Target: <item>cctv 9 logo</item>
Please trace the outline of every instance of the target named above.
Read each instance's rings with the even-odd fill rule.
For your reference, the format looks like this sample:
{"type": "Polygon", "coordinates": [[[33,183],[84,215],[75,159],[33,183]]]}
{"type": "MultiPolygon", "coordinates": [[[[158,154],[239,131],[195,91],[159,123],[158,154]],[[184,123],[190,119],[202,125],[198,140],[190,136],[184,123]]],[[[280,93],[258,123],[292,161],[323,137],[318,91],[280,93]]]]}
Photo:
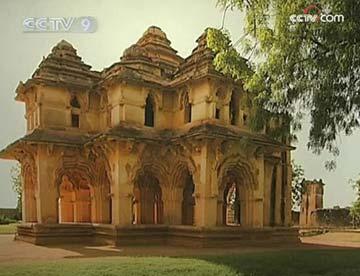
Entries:
{"type": "Polygon", "coordinates": [[[25,18],[23,22],[23,32],[61,32],[84,33],[92,33],[96,31],[97,27],[97,23],[95,18],[87,16],[85,17],[37,17],[39,18],[31,17],[25,18]]]}

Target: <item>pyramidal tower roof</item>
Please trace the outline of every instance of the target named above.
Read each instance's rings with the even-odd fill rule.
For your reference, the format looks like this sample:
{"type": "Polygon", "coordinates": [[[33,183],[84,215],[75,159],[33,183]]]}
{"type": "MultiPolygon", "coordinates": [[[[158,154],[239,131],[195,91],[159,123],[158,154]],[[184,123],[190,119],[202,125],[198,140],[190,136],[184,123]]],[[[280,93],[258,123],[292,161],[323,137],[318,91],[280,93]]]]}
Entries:
{"type": "Polygon", "coordinates": [[[162,46],[165,48],[170,48],[175,52],[177,52],[170,47],[171,42],[167,38],[166,34],[159,27],[155,26],[150,26],[143,34],[141,38],[138,40],[137,44],[140,46],[145,46],[149,44],[157,45],[158,46],[162,46]]]}
{"type": "Polygon", "coordinates": [[[81,57],[77,55],[77,50],[68,42],[62,39],[57,45],[53,47],[51,52],[47,57],[42,60],[37,69],[33,74],[31,80],[49,85],[65,86],[71,88],[89,89],[100,77],[100,73],[91,70],[91,66],[84,63],[81,57]]]}
{"type": "Polygon", "coordinates": [[[101,73],[96,71],[91,70],[91,66],[83,62],[81,57],[77,54],[77,50],[67,40],[62,40],[55,45],[48,56],[43,59],[34,73],[31,78],[24,83],[20,83],[17,90],[17,99],[21,100],[21,96],[28,88],[38,84],[57,87],[64,87],[74,92],[88,90],[94,90],[99,88],[105,88],[121,81],[125,81],[145,85],[157,87],[175,87],[190,79],[199,79],[207,76],[220,77],[225,77],[216,71],[213,65],[214,53],[207,47],[207,28],[196,41],[197,45],[189,56],[185,59],[178,55],[176,50],[171,46],[171,42],[164,31],[160,28],[156,26],[150,26],[135,43],[126,49],[119,61],[104,69],[101,73]]]}
{"type": "Polygon", "coordinates": [[[181,64],[176,74],[175,78],[175,82],[180,82],[190,78],[199,78],[206,75],[215,75],[217,76],[221,74],[216,71],[213,65],[214,54],[211,49],[207,45],[207,33],[208,29],[204,29],[206,30],[200,35],[196,41],[197,44],[190,55],[181,64]]]}
{"type": "Polygon", "coordinates": [[[145,31],[140,39],[133,45],[124,51],[123,57],[120,59],[123,61],[133,60],[137,58],[147,58],[148,61],[159,66],[169,70],[177,68],[184,59],[177,55],[177,51],[171,47],[171,43],[164,32],[160,28],[155,26],[151,26],[145,31]]]}

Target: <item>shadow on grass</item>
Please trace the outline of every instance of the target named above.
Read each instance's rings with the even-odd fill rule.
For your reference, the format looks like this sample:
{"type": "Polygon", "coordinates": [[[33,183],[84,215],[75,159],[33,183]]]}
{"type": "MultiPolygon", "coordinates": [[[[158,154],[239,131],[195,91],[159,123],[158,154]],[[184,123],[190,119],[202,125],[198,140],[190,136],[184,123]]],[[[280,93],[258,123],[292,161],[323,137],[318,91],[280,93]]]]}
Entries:
{"type": "Polygon", "coordinates": [[[84,258],[88,258],[109,257],[113,257],[124,256],[124,250],[121,248],[113,246],[107,245],[109,246],[105,246],[93,244],[65,244],[61,245],[48,245],[45,247],[49,248],[53,248],[60,249],[72,252],[76,254],[69,256],[68,256],[63,257],[67,259],[84,258]]]}
{"type": "Polygon", "coordinates": [[[86,245],[63,245],[59,246],[47,246],[53,248],[59,248],[77,253],[75,255],[67,258],[95,258],[100,257],[141,256],[146,258],[139,258],[145,260],[152,256],[168,256],[179,261],[177,265],[192,259],[194,264],[200,261],[205,261],[211,265],[215,265],[221,267],[226,267],[238,275],[245,276],[297,276],[295,275],[310,276],[318,275],[333,276],[337,275],[344,276],[356,276],[360,275],[360,249],[349,249],[343,248],[307,246],[306,245],[294,248],[253,248],[237,250],[233,249],[197,249],[153,246],[145,247],[119,247],[86,245]]]}
{"type": "Polygon", "coordinates": [[[246,254],[236,255],[208,256],[196,257],[195,258],[207,261],[213,263],[226,266],[236,271],[239,275],[250,276],[260,275],[269,276],[273,276],[318,275],[324,275],[328,276],[333,275],[356,276],[360,275],[360,249],[315,249],[313,250],[291,250],[268,252],[255,252],[246,254]]]}

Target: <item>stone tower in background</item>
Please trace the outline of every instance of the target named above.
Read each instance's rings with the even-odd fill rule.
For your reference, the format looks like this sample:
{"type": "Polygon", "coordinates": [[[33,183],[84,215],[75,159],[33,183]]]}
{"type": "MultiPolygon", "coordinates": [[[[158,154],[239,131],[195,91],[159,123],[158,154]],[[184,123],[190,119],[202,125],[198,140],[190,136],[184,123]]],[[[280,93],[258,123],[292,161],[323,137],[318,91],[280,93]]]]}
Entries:
{"type": "Polygon", "coordinates": [[[300,213],[300,226],[316,226],[317,224],[315,216],[311,216],[314,210],[323,208],[323,196],[324,190],[323,188],[324,184],[321,179],[319,181],[315,180],[306,180],[304,183],[304,188],[302,196],[301,208],[300,213]]]}

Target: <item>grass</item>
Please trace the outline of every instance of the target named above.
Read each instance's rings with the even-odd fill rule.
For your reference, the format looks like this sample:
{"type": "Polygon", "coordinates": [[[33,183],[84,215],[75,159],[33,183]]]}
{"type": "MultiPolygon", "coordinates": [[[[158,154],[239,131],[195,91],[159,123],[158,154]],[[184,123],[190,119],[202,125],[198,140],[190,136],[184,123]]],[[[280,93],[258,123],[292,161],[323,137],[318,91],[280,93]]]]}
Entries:
{"type": "Polygon", "coordinates": [[[0,275],[5,276],[25,275],[30,276],[53,276],[62,275],[66,276],[75,275],[95,276],[132,275],[146,275],[150,276],[157,275],[184,275],[188,276],[197,275],[221,275],[258,276],[262,275],[267,276],[297,276],[295,275],[308,276],[322,275],[329,276],[351,276],[360,275],[360,250],[353,250],[306,250],[288,251],[258,252],[225,256],[181,257],[174,258],[166,257],[120,257],[85,259],[76,259],[47,262],[35,262],[27,264],[12,264],[0,265],[0,275]]]}
{"type": "Polygon", "coordinates": [[[18,224],[16,223],[12,223],[8,224],[0,225],[0,234],[12,234],[16,233],[16,228],[18,224]]]}

